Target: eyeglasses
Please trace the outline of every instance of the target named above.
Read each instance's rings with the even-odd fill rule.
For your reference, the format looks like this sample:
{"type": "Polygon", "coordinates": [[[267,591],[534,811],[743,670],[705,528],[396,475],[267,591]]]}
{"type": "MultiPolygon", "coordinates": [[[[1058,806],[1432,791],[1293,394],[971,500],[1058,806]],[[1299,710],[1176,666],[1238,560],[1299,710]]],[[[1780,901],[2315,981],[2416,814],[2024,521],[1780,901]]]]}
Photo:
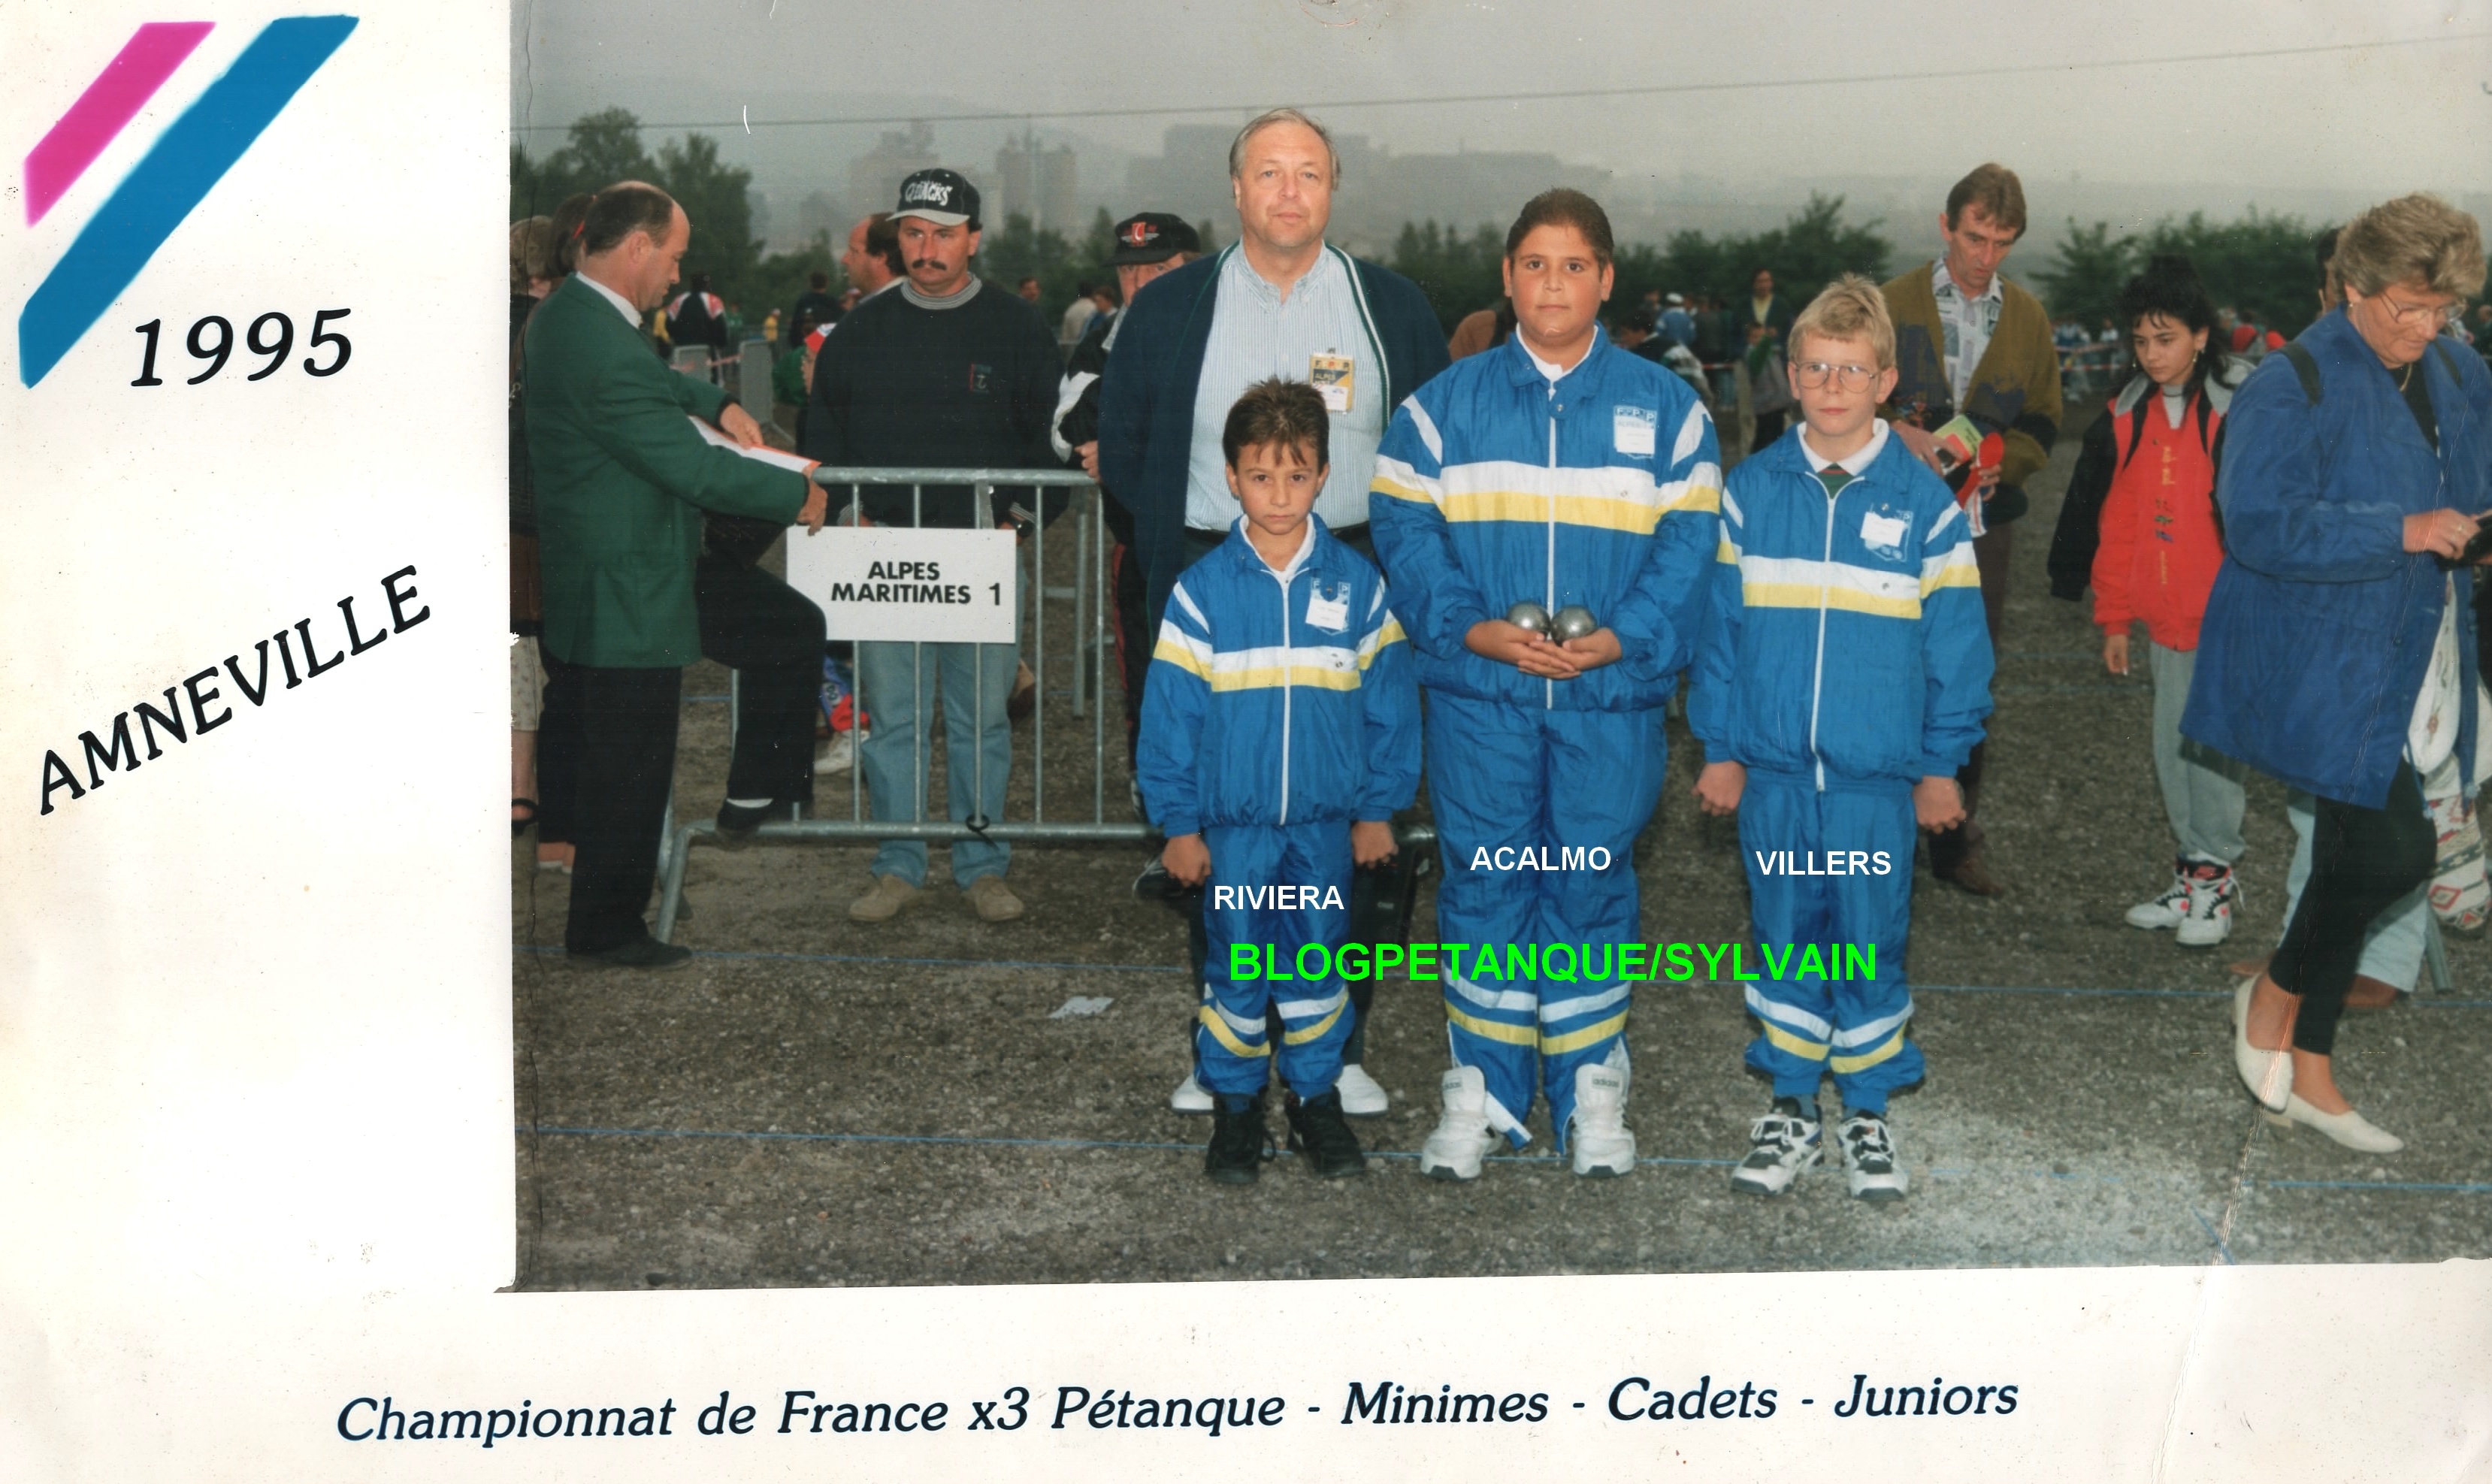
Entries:
{"type": "Polygon", "coordinates": [[[2462,317],[2466,307],[2462,300],[2437,307],[2426,305],[2401,305],[2391,296],[2383,290],[2377,297],[2388,306],[2392,318],[2400,324],[2411,326],[2428,325],[2436,329],[2462,317]]]}
{"type": "Polygon", "coordinates": [[[1858,391],[1866,388],[1877,373],[1875,369],[1858,365],[1808,362],[1795,364],[1794,368],[1798,385],[1806,389],[1815,390],[1824,387],[1831,376],[1840,390],[1858,391]]]}

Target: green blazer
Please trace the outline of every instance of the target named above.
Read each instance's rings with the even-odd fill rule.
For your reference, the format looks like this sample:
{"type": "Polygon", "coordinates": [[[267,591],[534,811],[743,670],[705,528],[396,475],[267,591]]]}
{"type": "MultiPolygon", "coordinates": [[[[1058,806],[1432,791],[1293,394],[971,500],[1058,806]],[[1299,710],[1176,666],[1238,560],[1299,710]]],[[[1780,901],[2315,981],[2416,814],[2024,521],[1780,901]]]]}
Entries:
{"type": "Polygon", "coordinates": [[[727,401],[723,389],[668,370],[640,330],[585,282],[574,276],[542,302],[525,330],[523,382],[528,448],[538,500],[545,642],[557,657],[577,665],[612,668],[680,668],[700,657],[694,581],[705,509],[791,523],[810,493],[804,477],[704,443],[686,416],[715,420],[727,401]]]}

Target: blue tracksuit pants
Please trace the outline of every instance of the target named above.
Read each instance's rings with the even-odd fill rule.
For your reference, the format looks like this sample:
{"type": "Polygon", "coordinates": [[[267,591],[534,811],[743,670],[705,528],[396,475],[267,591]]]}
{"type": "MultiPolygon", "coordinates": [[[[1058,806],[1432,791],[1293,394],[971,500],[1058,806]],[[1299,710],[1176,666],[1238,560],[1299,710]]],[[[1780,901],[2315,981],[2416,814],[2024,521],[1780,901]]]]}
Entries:
{"type": "Polygon", "coordinates": [[[1751,890],[1752,921],[1762,959],[1758,980],[1744,985],[1746,1004],[1763,1028],[1746,1050],[1745,1062],[1772,1078],[1774,1093],[1813,1104],[1821,1079],[1830,1071],[1847,1110],[1884,1114],[1889,1092],[1922,1080],[1923,1053],[1906,1035],[1913,1005],[1904,975],[1916,828],[1909,783],[1839,783],[1821,792],[1810,779],[1749,771],[1737,822],[1751,890]],[[1864,960],[1874,944],[1874,972],[1845,977],[1832,962],[1833,974],[1797,971],[1811,944],[1824,963],[1840,945],[1852,945],[1864,960]],[[1885,852],[1887,873],[1805,874],[1812,863],[1823,872],[1838,850],[1847,868],[1862,864],[1852,852],[1885,852]],[[1760,857],[1778,854],[1769,872],[1760,857]]]}
{"type": "Polygon", "coordinates": [[[1302,1100],[1333,1089],[1352,1022],[1346,985],[1329,962],[1347,940],[1352,866],[1349,820],[1335,819],[1278,826],[1253,825],[1206,826],[1202,833],[1212,863],[1203,916],[1210,943],[1196,1033],[1197,1080],[1210,1094],[1253,1095],[1264,1087],[1272,1065],[1266,1011],[1277,1007],[1282,1029],[1278,1073],[1302,1100]],[[1320,978],[1231,977],[1232,945],[1244,945],[1281,973],[1297,974],[1301,947],[1318,943],[1327,950],[1320,978]],[[1284,886],[1310,889],[1318,905],[1331,899],[1345,905],[1271,906],[1268,896],[1244,905],[1245,890],[1263,892],[1284,886]]]}
{"type": "Polygon", "coordinates": [[[1427,777],[1445,872],[1438,896],[1439,941],[1470,945],[1442,982],[1453,1060],[1484,1074],[1492,1124],[1518,1148],[1529,1142],[1523,1125],[1537,1088],[1548,1097],[1557,1142],[1563,1148],[1578,1066],[1607,1062],[1623,1068],[1630,987],[1616,971],[1617,948],[1642,941],[1639,888],[1632,865],[1633,844],[1657,804],[1667,761],[1663,711],[1611,712],[1536,709],[1432,692],[1425,720],[1427,777]],[[1544,947],[1555,942],[1590,961],[1571,979],[1491,976],[1477,961],[1480,947],[1544,947]],[[1500,848],[1512,864],[1523,850],[1562,869],[1497,869],[1500,848]],[[1569,859],[1568,850],[1608,852],[1601,868],[1569,859]]]}

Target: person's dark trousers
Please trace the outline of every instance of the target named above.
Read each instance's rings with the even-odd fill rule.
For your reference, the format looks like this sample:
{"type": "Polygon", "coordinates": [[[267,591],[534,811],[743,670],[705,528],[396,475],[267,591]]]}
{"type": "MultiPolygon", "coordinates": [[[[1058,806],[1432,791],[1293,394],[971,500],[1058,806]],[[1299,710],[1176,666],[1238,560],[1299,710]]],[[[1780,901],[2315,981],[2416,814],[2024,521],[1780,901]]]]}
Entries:
{"type": "Polygon", "coordinates": [[[726,793],[735,799],[768,798],[782,805],[812,801],[813,750],[825,639],[825,619],[816,605],[771,575],[714,552],[703,552],[697,566],[696,597],[702,655],[739,671],[740,710],[726,793]]]}
{"type": "Polygon", "coordinates": [[[1141,711],[1144,686],[1155,644],[1155,636],[1146,625],[1147,583],[1138,554],[1126,544],[1112,546],[1110,554],[1111,588],[1115,621],[1112,631],[1117,665],[1125,697],[1125,727],[1130,767],[1136,763],[1141,711]]]}
{"type": "Polygon", "coordinates": [[[565,666],[552,683],[567,690],[580,727],[573,837],[577,851],[565,938],[566,950],[577,955],[625,946],[648,936],[641,915],[653,885],[675,757],[682,672],[680,668],[633,668],[565,666]]]}
{"type": "Polygon", "coordinates": [[[572,843],[575,839],[575,806],[581,737],[578,713],[578,690],[577,680],[565,684],[563,673],[577,668],[558,659],[540,638],[539,655],[547,680],[539,726],[537,770],[537,837],[540,845],[572,843]]]}
{"type": "MultiPolygon", "coordinates": [[[[1365,1035],[1375,986],[1374,978],[1348,981],[1346,985],[1353,1014],[1353,1024],[1344,1048],[1343,1060],[1346,1065],[1363,1065],[1365,1035]]],[[[1352,922],[1369,921],[1372,894],[1392,889],[1394,878],[1389,873],[1360,869],[1353,871],[1350,907],[1352,922]]],[[[1207,930],[1199,912],[1188,919],[1189,962],[1198,994],[1203,982],[1208,944],[1207,930]]],[[[1226,540],[1228,531],[1208,532],[1188,526],[1185,532],[1185,565],[1189,566],[1214,550],[1226,540]]],[[[1378,566],[1369,527],[1363,524],[1333,533],[1346,545],[1378,566]]],[[[1283,1031],[1276,1008],[1267,1016],[1267,1032],[1275,1045],[1283,1031]]]]}
{"type": "Polygon", "coordinates": [[[2331,1055],[2335,1027],[2358,965],[2366,931],[2385,909],[2407,896],[2434,872],[2437,842],[2414,767],[2401,761],[2383,809],[2376,810],[2322,797],[2315,801],[2311,874],[2283,939],[2267,969],[2275,985],[2302,998],[2294,1025],[2293,1047],[2315,1055],[2331,1055]]]}
{"type": "Polygon", "coordinates": [[[1755,414],[1753,432],[1747,452],[1752,454],[1765,449],[1778,439],[1786,428],[1788,409],[1755,414]]]}
{"type": "MultiPolygon", "coordinates": [[[[1964,799],[1966,818],[1952,830],[1928,834],[1932,871],[1940,876],[1951,876],[1965,861],[1978,854],[1984,838],[1976,814],[1986,750],[1986,741],[1976,744],[1957,776],[1964,799]]],[[[2000,524],[1973,541],[1979,575],[1986,626],[1995,652],[2000,641],[2008,584],[2013,524],[2000,524]]]]}

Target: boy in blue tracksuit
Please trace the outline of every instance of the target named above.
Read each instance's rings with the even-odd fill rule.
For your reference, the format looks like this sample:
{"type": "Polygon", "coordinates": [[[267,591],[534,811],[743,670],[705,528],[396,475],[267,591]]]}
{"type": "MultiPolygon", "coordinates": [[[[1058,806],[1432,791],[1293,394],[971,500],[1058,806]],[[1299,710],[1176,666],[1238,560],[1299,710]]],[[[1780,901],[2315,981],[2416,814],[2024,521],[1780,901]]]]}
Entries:
{"type": "Polygon", "coordinates": [[[1439,938],[1470,946],[1442,976],[1453,1069],[1442,1080],[1443,1116],[1420,1151],[1423,1172],[1438,1178],[1475,1179],[1490,1148],[1529,1143],[1524,1122],[1538,1095],[1549,1099],[1553,1134],[1578,1174],[1623,1174],[1635,1168],[1634,1139],[1624,1126],[1630,989],[1617,948],[1643,940],[1632,846],[1658,801],[1666,760],[1663,707],[1692,656],[1718,531],[1719,459],[1712,422],[1682,379],[1612,344],[1596,321],[1613,281],[1610,223],[1589,196],[1561,189],[1532,198],[1507,234],[1504,279],[1518,326],[1508,344],[1462,361],[1418,389],[1396,412],[1379,454],[1371,525],[1428,693],[1426,763],[1444,873],[1438,900],[1439,938]],[[1524,602],[1557,617],[1580,608],[1591,631],[1560,641],[1505,620],[1524,602]],[[1527,971],[1508,948],[1532,951],[1539,968],[1527,971]]]}
{"type": "Polygon", "coordinates": [[[1901,1200],[1910,1184],[1885,1119],[1888,1093],[1921,1080],[1924,1059],[1905,1031],[1913,1006],[1903,976],[1916,830],[1956,828],[1965,813],[1955,775],[1983,733],[1993,664],[1968,525],[1949,488],[1874,415],[1895,380],[1893,325],[1877,285],[1849,274],[1823,292],[1793,324],[1789,371],[1803,422],[1730,475],[1709,621],[1691,694],[1689,721],[1708,758],[1695,791],[1706,813],[1737,814],[1757,943],[1766,971],[1745,996],[1762,1028],[1745,1060],[1772,1080],[1773,1107],[1752,1126],[1751,1150],[1732,1178],[1736,1191],[1778,1195],[1824,1158],[1818,1084],[1830,1071],[1848,1115],[1838,1132],[1851,1195],[1870,1201],[1901,1200]]]}
{"type": "Polygon", "coordinates": [[[1394,854],[1391,814],[1411,804],[1417,785],[1418,703],[1405,641],[1375,566],[1333,537],[1311,510],[1326,477],[1327,413],[1321,395],[1306,383],[1270,380],[1251,386],[1227,416],[1222,441],[1229,484],[1244,510],[1222,546],[1185,571],[1172,590],[1145,684],[1137,769],[1146,810],[1168,837],[1163,862],[1177,880],[1207,885],[1204,917],[1210,942],[1196,1036],[1198,1081],[1215,1100],[1205,1173],[1223,1183],[1253,1183],[1266,1144],[1262,1093],[1273,1060],[1288,1087],[1289,1143],[1325,1178],[1360,1173],[1364,1155],[1345,1120],[1337,1082],[1351,1020],[1346,984],[1332,962],[1346,941],[1353,864],[1373,865],[1394,854]],[[1266,1020],[1277,1010],[1280,1046],[1271,1046],[1266,1020]]]}

